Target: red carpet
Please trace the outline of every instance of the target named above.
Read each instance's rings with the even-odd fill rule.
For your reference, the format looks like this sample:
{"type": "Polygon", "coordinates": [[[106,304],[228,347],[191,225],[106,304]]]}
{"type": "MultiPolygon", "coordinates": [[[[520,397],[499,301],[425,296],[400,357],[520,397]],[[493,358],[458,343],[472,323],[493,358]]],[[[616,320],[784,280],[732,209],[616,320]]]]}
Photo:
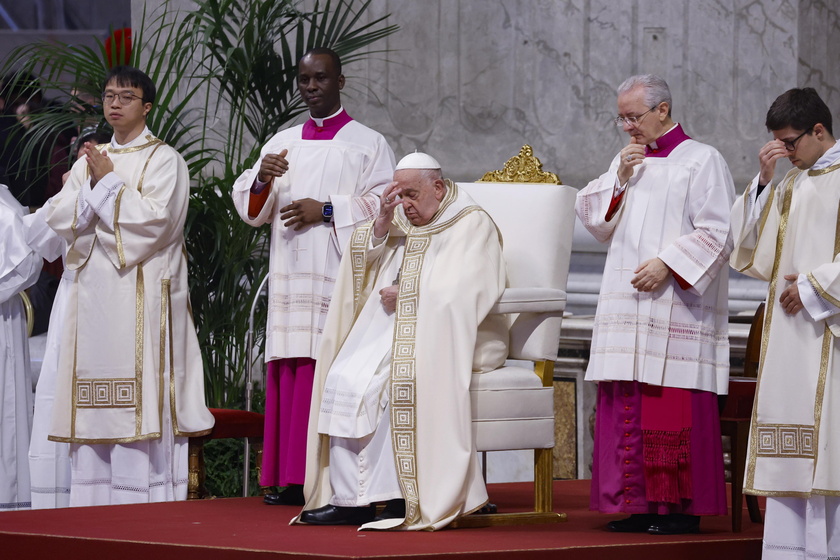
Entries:
{"type": "MultiPolygon", "coordinates": [[[[623,517],[602,515],[588,511],[589,481],[556,481],[554,494],[555,510],[568,513],[568,522],[551,525],[448,530],[431,533],[402,533],[358,532],[355,527],[288,526],[288,522],[298,508],[262,505],[260,498],[235,498],[186,502],[0,513],[0,547],[4,558],[86,558],[202,560],[294,558],[317,559],[358,558],[394,559],[401,558],[448,558],[492,560],[529,559],[624,560],[664,558],[686,560],[717,558],[760,559],[762,525],[752,524],[744,512],[744,533],[732,534],[729,517],[703,518],[700,535],[660,537],[643,534],[617,534],[604,531],[605,522],[623,517]]],[[[530,484],[489,485],[491,500],[498,504],[500,511],[524,511],[531,501],[530,484]]]]}

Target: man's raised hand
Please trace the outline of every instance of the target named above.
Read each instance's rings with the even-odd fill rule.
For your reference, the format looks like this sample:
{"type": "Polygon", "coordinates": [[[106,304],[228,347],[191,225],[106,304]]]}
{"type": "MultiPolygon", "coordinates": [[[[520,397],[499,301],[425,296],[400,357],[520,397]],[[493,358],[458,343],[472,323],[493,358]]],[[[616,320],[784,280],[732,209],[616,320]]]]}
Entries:
{"type": "Polygon", "coordinates": [[[399,196],[402,191],[397,182],[392,182],[386,188],[380,198],[380,210],[374,224],[374,236],[378,238],[384,237],[387,233],[394,216],[394,212],[397,206],[401,205],[402,201],[399,196]]]}
{"type": "Polygon", "coordinates": [[[285,157],[288,153],[288,149],[283,149],[277,154],[267,154],[263,157],[258,174],[258,180],[264,183],[268,182],[274,177],[281,177],[289,169],[289,164],[285,157]]]}

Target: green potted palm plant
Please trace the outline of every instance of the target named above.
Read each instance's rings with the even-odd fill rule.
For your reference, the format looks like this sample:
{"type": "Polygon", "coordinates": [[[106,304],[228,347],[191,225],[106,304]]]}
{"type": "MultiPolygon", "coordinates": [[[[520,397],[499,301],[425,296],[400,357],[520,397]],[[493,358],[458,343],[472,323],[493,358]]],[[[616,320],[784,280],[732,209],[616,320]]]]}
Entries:
{"type": "MultiPolygon", "coordinates": [[[[141,28],[134,30],[128,63],[145,71],[158,86],[158,97],[148,123],[151,130],[182,153],[189,166],[193,183],[186,231],[192,310],[203,354],[208,407],[243,408],[247,375],[262,359],[258,351],[264,339],[265,305],[256,305],[259,284],[267,272],[268,229],[248,226],[238,218],[228,191],[240,173],[253,164],[266,140],[305,110],[296,89],[296,62],[302,53],[313,46],[328,46],[340,54],[346,65],[371,54],[370,46],[398,29],[383,17],[363,21],[372,1],[324,0],[313,3],[296,0],[197,0],[192,11],[176,11],[167,2],[143,15],[141,28]],[[251,348],[245,344],[251,307],[256,307],[255,330],[251,348]]],[[[0,69],[3,75],[23,70],[41,78],[44,89],[62,92],[68,101],[32,115],[32,126],[22,139],[24,153],[30,153],[57,139],[59,130],[93,124],[103,130],[108,128],[96,104],[84,101],[99,98],[98,88],[109,66],[104,42],[98,41],[96,48],[43,42],[18,47],[0,69]]],[[[242,463],[242,453],[235,441],[217,440],[208,460],[208,490],[218,495],[234,495],[243,481],[235,463],[242,463]]]]}

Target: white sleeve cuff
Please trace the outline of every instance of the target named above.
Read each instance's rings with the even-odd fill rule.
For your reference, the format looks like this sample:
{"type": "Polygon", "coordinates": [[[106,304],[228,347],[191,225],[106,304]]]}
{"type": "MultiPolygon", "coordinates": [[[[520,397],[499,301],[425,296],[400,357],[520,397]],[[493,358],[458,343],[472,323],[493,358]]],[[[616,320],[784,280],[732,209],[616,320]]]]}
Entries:
{"type": "Polygon", "coordinates": [[[772,181],[765,185],[760,194],[756,195],[758,188],[758,177],[756,177],[748,188],[750,188],[749,197],[744,198],[747,206],[746,213],[750,224],[754,224],[759,220],[764,207],[769,199],[770,193],[774,188],[772,181]]]}
{"type": "Polygon", "coordinates": [[[389,232],[386,232],[385,236],[378,238],[371,232],[369,249],[372,249],[378,247],[387,240],[389,236],[389,232]]]}
{"type": "Polygon", "coordinates": [[[91,197],[92,190],[90,186],[90,182],[89,180],[82,183],[77,199],[76,226],[75,226],[77,230],[85,230],[90,224],[96,214],[88,199],[91,197]]]}
{"type": "Polygon", "coordinates": [[[113,228],[114,222],[115,204],[118,191],[124,185],[124,181],[114,172],[110,172],[105,176],[91,189],[87,195],[87,202],[96,214],[107,224],[113,228]]]}
{"type": "MultiPolygon", "coordinates": [[[[613,199],[617,198],[622,193],[627,189],[627,183],[621,186],[617,174],[614,186],[613,195],[613,199]]],[[[629,184],[629,179],[628,182],[629,184]]]]}
{"type": "Polygon", "coordinates": [[[821,321],[840,313],[840,309],[821,297],[816,291],[805,274],[799,274],[796,282],[799,292],[800,299],[806,311],[814,321],[821,321]]]}

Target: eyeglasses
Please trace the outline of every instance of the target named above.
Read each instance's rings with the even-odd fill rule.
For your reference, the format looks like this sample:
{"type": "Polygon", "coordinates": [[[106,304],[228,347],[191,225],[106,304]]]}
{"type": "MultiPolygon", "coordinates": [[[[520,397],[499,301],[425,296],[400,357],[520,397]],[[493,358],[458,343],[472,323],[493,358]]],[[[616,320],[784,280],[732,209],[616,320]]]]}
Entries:
{"type": "Polygon", "coordinates": [[[792,140],[782,140],[784,146],[787,151],[791,152],[795,151],[796,147],[796,143],[805,135],[811,132],[813,128],[809,128],[792,140]]]}
{"type": "Polygon", "coordinates": [[[118,94],[106,93],[102,93],[102,98],[104,105],[112,105],[116,98],[118,98],[121,105],[127,105],[131,103],[134,99],[143,99],[131,92],[122,92],[118,94]]]}
{"type": "Polygon", "coordinates": [[[615,126],[620,127],[624,125],[625,123],[630,126],[637,126],[645,116],[657,107],[656,104],[647,111],[640,115],[636,116],[623,117],[619,116],[614,119],[615,126]]]}

